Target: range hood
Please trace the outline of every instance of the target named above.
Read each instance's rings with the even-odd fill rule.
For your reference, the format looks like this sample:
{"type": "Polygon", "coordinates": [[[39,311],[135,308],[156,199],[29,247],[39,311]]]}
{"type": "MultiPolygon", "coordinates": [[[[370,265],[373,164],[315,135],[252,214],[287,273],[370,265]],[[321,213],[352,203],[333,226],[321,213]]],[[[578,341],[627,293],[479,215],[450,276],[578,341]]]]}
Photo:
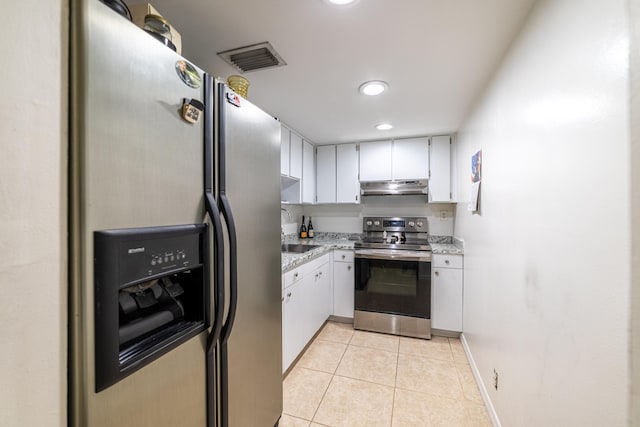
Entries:
{"type": "Polygon", "coordinates": [[[428,180],[407,180],[405,181],[383,181],[361,182],[361,193],[363,196],[370,195],[426,195],[428,188],[428,180]]]}

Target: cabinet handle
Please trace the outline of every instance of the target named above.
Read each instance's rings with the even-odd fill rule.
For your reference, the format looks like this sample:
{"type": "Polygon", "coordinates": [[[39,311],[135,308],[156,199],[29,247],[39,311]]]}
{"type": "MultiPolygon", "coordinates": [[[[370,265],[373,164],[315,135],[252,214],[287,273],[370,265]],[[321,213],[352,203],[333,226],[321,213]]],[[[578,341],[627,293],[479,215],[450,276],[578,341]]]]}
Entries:
{"type": "Polygon", "coordinates": [[[287,298],[290,298],[292,294],[293,293],[289,292],[287,294],[287,298]]]}
{"type": "Polygon", "coordinates": [[[297,279],[299,275],[300,274],[296,272],[295,274],[294,272],[294,279],[297,279]]]}
{"type": "Polygon", "coordinates": [[[450,261],[449,260],[445,260],[445,264],[450,264],[450,261]]]}
{"type": "Polygon", "coordinates": [[[350,270],[351,272],[352,267],[350,266],[347,267],[349,272],[350,270]]]}
{"type": "Polygon", "coordinates": [[[346,257],[347,256],[343,254],[341,257],[343,258],[341,259],[345,259],[346,257]]]}
{"type": "Polygon", "coordinates": [[[283,296],[281,299],[281,302],[284,302],[285,298],[283,296]]]}
{"type": "Polygon", "coordinates": [[[439,276],[439,272],[437,270],[435,273],[435,276],[439,276]]]}

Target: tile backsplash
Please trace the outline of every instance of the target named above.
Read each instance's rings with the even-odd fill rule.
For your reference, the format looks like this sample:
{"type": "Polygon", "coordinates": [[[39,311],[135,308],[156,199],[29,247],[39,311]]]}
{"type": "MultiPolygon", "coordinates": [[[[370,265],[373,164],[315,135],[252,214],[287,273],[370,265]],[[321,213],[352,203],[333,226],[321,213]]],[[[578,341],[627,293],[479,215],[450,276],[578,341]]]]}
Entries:
{"type": "Polygon", "coordinates": [[[362,204],[291,205],[287,204],[281,206],[291,214],[291,218],[282,210],[281,215],[284,234],[296,234],[303,214],[306,220],[312,215],[314,229],[318,232],[362,233],[362,218],[369,216],[423,216],[428,218],[429,230],[430,235],[453,236],[455,217],[455,204],[427,204],[423,196],[369,196],[364,198],[362,204]]]}

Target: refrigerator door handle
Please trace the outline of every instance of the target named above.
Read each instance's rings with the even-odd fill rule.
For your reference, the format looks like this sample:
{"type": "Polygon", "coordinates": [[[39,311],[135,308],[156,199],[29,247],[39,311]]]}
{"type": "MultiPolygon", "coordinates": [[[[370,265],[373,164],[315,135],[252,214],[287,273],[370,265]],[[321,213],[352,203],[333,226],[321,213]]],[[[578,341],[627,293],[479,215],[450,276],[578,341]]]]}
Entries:
{"type": "Polygon", "coordinates": [[[218,195],[219,209],[225,220],[228,233],[229,247],[229,307],[227,316],[222,329],[220,341],[223,348],[226,348],[226,343],[231,333],[235,318],[237,306],[237,237],[235,225],[230,204],[226,195],[226,110],[227,106],[226,99],[226,94],[228,90],[223,83],[218,83],[219,92],[218,101],[218,132],[219,136],[218,141],[218,195]]]}
{"type": "Polygon", "coordinates": [[[228,390],[229,386],[228,369],[228,340],[232,330],[236,314],[238,289],[237,284],[237,238],[234,220],[228,200],[225,194],[222,191],[219,196],[220,205],[220,209],[225,219],[228,231],[229,247],[229,281],[230,285],[229,296],[229,307],[227,317],[222,329],[220,341],[220,364],[221,368],[220,373],[220,413],[221,427],[229,427],[229,411],[228,390]]]}
{"type": "Polygon", "coordinates": [[[206,349],[206,357],[207,425],[209,427],[214,427],[217,425],[216,416],[216,391],[217,389],[215,373],[217,368],[215,360],[214,353],[217,343],[220,337],[222,328],[224,311],[224,244],[220,214],[215,203],[215,200],[212,192],[208,191],[205,194],[205,203],[207,212],[212,222],[214,230],[214,264],[215,268],[213,284],[214,302],[215,313],[212,328],[207,338],[206,349]]]}
{"type": "Polygon", "coordinates": [[[220,214],[217,208],[213,194],[207,191],[205,198],[206,209],[212,222],[214,230],[214,262],[215,270],[213,284],[214,303],[215,311],[211,330],[207,339],[207,353],[212,354],[217,341],[220,339],[223,323],[225,293],[224,292],[224,244],[220,214]]]}
{"type": "Polygon", "coordinates": [[[215,313],[212,328],[207,340],[207,353],[212,354],[217,341],[220,337],[223,322],[225,299],[224,274],[224,249],[223,228],[220,215],[213,191],[214,175],[215,171],[214,166],[214,85],[213,78],[209,75],[205,75],[204,81],[205,113],[204,166],[204,193],[206,210],[212,222],[214,230],[214,259],[213,263],[215,270],[213,285],[213,290],[215,313]]]}
{"type": "Polygon", "coordinates": [[[237,236],[233,216],[229,202],[225,194],[221,193],[219,198],[220,202],[220,209],[227,225],[229,244],[229,281],[230,285],[229,304],[229,308],[226,321],[223,326],[220,339],[223,344],[227,342],[234,324],[237,306],[238,295],[237,276],[237,236]]]}
{"type": "Polygon", "coordinates": [[[217,423],[217,413],[216,408],[217,404],[216,363],[214,351],[221,334],[224,317],[225,295],[224,268],[224,244],[223,229],[221,218],[213,192],[214,174],[214,146],[214,87],[213,78],[209,75],[205,75],[204,82],[205,104],[205,128],[204,151],[204,203],[214,229],[214,255],[213,264],[215,269],[212,288],[214,313],[213,323],[206,344],[206,379],[207,401],[207,427],[215,427],[217,423]]]}
{"type": "Polygon", "coordinates": [[[226,320],[221,331],[219,355],[220,365],[220,399],[220,427],[229,427],[229,408],[228,347],[228,340],[232,330],[235,318],[237,306],[237,237],[234,219],[229,202],[226,195],[226,106],[225,99],[226,88],[223,83],[218,83],[218,89],[218,165],[218,195],[219,209],[225,221],[228,234],[229,250],[229,307],[226,320]]]}

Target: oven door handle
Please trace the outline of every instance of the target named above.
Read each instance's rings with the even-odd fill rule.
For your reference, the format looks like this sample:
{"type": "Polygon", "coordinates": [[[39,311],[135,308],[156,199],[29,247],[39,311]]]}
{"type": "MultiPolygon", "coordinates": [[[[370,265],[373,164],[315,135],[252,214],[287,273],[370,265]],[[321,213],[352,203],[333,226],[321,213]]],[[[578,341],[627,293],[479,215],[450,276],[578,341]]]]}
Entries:
{"type": "Polygon", "coordinates": [[[375,252],[363,252],[355,251],[355,258],[360,259],[390,260],[399,261],[410,261],[427,262],[431,262],[431,254],[426,255],[402,254],[394,254],[375,252]]]}

